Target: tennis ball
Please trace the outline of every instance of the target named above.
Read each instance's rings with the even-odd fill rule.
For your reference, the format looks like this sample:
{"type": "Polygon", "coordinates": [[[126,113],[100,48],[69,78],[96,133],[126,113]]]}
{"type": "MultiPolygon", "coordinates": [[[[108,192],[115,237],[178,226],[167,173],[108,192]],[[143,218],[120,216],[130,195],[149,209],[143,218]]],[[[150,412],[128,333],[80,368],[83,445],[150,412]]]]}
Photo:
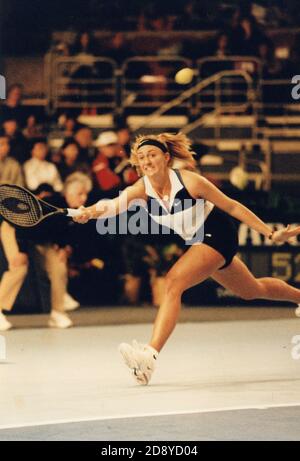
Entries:
{"type": "Polygon", "coordinates": [[[190,68],[187,67],[180,70],[176,73],[175,78],[176,83],[183,85],[189,84],[192,80],[194,76],[194,70],[190,68]]]}
{"type": "Polygon", "coordinates": [[[100,259],[96,258],[92,259],[91,262],[92,267],[93,267],[97,269],[102,270],[104,267],[104,261],[100,259]]]}

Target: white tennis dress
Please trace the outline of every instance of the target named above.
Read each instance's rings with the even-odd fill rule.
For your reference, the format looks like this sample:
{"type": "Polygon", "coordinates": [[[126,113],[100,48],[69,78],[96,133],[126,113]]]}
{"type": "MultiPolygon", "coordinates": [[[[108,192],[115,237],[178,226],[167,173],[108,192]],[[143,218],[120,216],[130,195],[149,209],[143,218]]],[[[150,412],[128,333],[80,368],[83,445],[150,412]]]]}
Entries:
{"type": "Polygon", "coordinates": [[[190,195],[183,182],[179,170],[169,169],[169,174],[171,185],[171,191],[168,200],[162,200],[154,190],[148,177],[144,176],[145,191],[147,196],[147,205],[146,210],[156,224],[165,228],[171,229],[175,232],[187,242],[193,240],[197,234],[197,241],[199,241],[199,233],[203,228],[203,224],[214,207],[212,203],[203,199],[195,199],[190,195]]]}

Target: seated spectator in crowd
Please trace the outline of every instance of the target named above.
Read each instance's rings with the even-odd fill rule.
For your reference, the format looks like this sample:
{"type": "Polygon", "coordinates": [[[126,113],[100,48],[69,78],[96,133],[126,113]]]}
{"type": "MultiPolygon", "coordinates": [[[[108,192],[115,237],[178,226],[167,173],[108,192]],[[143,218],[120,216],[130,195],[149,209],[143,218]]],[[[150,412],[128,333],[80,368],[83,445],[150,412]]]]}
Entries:
{"type": "Polygon", "coordinates": [[[56,166],[52,163],[46,160],[48,152],[48,147],[46,141],[42,139],[35,141],[31,152],[31,159],[25,162],[24,166],[25,180],[28,188],[33,191],[37,189],[39,185],[44,183],[48,184],[52,186],[55,192],[59,192],[63,189],[63,185],[59,174],[56,166]]]}
{"type": "Polygon", "coordinates": [[[22,132],[26,139],[31,140],[36,138],[40,138],[44,135],[43,131],[43,127],[42,124],[38,123],[38,121],[35,115],[30,115],[27,119],[26,125],[22,132]]]}
{"type": "Polygon", "coordinates": [[[232,53],[231,52],[229,44],[229,37],[227,33],[221,32],[217,37],[215,49],[213,53],[215,56],[223,58],[230,55],[232,53]]]}
{"type": "Polygon", "coordinates": [[[74,64],[72,69],[71,74],[72,79],[87,79],[92,78],[97,76],[97,69],[93,55],[97,54],[93,40],[88,32],[84,32],[79,34],[72,50],[71,49],[71,54],[76,56],[76,64],[74,64]]]}
{"type": "Polygon", "coordinates": [[[229,56],[231,53],[229,46],[229,36],[224,32],[220,32],[222,33],[218,34],[213,44],[212,45],[212,49],[211,54],[221,59],[209,61],[203,64],[201,72],[202,77],[208,77],[215,73],[225,70],[232,70],[233,66],[232,62],[226,60],[226,56],[229,56]]]}
{"type": "Polygon", "coordinates": [[[21,103],[22,99],[22,94],[23,88],[21,84],[13,84],[8,88],[7,93],[7,97],[3,104],[0,107],[0,124],[2,124],[4,120],[11,119],[16,120],[20,128],[22,128],[25,126],[27,118],[27,111],[21,103]]]}
{"type": "MultiPolygon", "coordinates": [[[[100,238],[95,228],[95,222],[85,228],[85,226],[80,226],[74,225],[69,219],[68,224],[69,231],[68,234],[68,244],[72,249],[69,262],[72,268],[82,269],[91,267],[89,263],[94,259],[97,259],[103,251],[103,246],[107,251],[107,246],[108,242],[100,238]]],[[[83,204],[85,204],[92,187],[92,182],[89,176],[81,172],[75,172],[66,178],[64,185],[64,191],[65,203],[58,206],[77,208],[83,204]]]]}
{"type": "MultiPolygon", "coordinates": [[[[12,326],[3,314],[3,310],[11,310],[27,274],[28,268],[28,251],[29,245],[34,245],[39,254],[43,257],[45,269],[48,275],[51,286],[51,312],[48,326],[59,328],[67,328],[72,326],[72,321],[66,313],[65,302],[67,291],[68,273],[67,262],[72,250],[70,244],[74,243],[72,236],[72,229],[80,227],[67,217],[61,216],[44,222],[36,228],[26,229],[15,229],[7,223],[3,222],[0,229],[3,248],[8,262],[8,270],[3,274],[0,284],[0,331],[9,330],[12,326]]],[[[85,204],[92,185],[90,179],[84,175],[68,179],[64,190],[64,198],[46,196],[49,202],[59,206],[65,206],[77,208],[85,204]]]]}
{"type": "Polygon", "coordinates": [[[150,30],[159,31],[165,31],[167,23],[166,17],[158,11],[155,11],[149,18],[149,28],[150,30]]]}
{"type": "Polygon", "coordinates": [[[92,102],[95,96],[89,92],[97,90],[97,84],[94,82],[90,82],[90,80],[94,80],[99,78],[99,70],[97,66],[96,58],[94,57],[97,53],[93,40],[88,32],[84,32],[80,34],[71,52],[74,55],[72,67],[68,71],[70,79],[69,83],[67,84],[67,88],[74,91],[72,95],[70,95],[71,100],[76,102],[80,101],[85,106],[82,110],[82,114],[96,113],[96,107],[88,107],[88,102],[92,102]]]}
{"type": "Polygon", "coordinates": [[[82,162],[86,162],[90,164],[93,160],[95,156],[95,150],[93,146],[93,141],[92,130],[88,127],[84,126],[80,126],[75,133],[74,137],[70,139],[75,141],[78,146],[79,150],[79,154],[78,159],[82,162]]]}
{"type": "Polygon", "coordinates": [[[80,171],[89,175],[90,169],[89,165],[85,162],[80,162],[78,158],[79,156],[79,149],[78,145],[75,141],[71,140],[66,140],[61,148],[60,155],[60,160],[57,166],[60,175],[63,181],[71,174],[77,171],[80,171]]]}
{"type": "Polygon", "coordinates": [[[74,45],[71,49],[71,54],[75,55],[82,54],[87,54],[94,55],[97,53],[95,43],[93,38],[89,32],[87,31],[83,31],[77,35],[74,45]]]}
{"type": "Polygon", "coordinates": [[[73,137],[75,133],[78,129],[79,125],[77,121],[77,117],[74,113],[68,112],[67,113],[61,114],[58,119],[58,123],[63,133],[62,133],[65,139],[66,138],[73,137]]]}
{"type": "Polygon", "coordinates": [[[125,124],[119,126],[117,129],[118,142],[125,153],[124,157],[121,163],[117,166],[116,171],[122,172],[123,176],[123,180],[126,186],[135,183],[138,179],[138,175],[135,168],[133,168],[129,162],[130,153],[131,149],[131,135],[130,128],[125,124]]]}
{"type": "Polygon", "coordinates": [[[113,171],[117,165],[117,159],[119,160],[125,155],[118,142],[118,138],[115,132],[111,131],[101,132],[96,141],[96,144],[98,148],[98,153],[92,165],[92,170],[95,176],[96,183],[102,191],[115,193],[115,191],[121,188],[122,182],[120,176],[113,171]]]}
{"type": "Polygon", "coordinates": [[[176,24],[176,29],[187,30],[198,30],[201,25],[201,19],[197,10],[197,4],[195,0],[190,0],[186,2],[184,2],[183,11],[178,20],[176,24]]]}
{"type": "Polygon", "coordinates": [[[288,79],[290,74],[285,75],[285,68],[286,62],[284,63],[276,57],[273,43],[269,40],[264,40],[259,46],[259,57],[262,63],[262,77],[263,81],[261,83],[261,98],[264,104],[262,110],[264,114],[273,115],[281,114],[282,106],[285,102],[287,105],[290,101],[290,84],[283,85],[279,83],[275,82],[275,80],[288,79]],[[271,85],[266,82],[268,80],[273,80],[273,84],[271,85]]]}
{"type": "Polygon", "coordinates": [[[0,133],[0,184],[5,184],[5,183],[18,185],[20,186],[24,186],[24,179],[21,166],[14,158],[10,157],[10,147],[9,138],[3,130],[0,133]]]}
{"type": "Polygon", "coordinates": [[[124,148],[120,145],[117,134],[113,131],[107,131],[101,133],[98,137],[96,143],[99,150],[96,158],[92,166],[92,170],[95,176],[96,183],[99,186],[101,190],[112,195],[126,186],[136,181],[137,177],[135,170],[131,167],[124,148]]]}
{"type": "Polygon", "coordinates": [[[259,45],[265,38],[265,36],[258,26],[255,19],[252,15],[248,15],[240,18],[239,24],[232,35],[231,42],[232,51],[234,55],[249,56],[258,56],[258,49],[259,45]]]}
{"type": "Polygon", "coordinates": [[[128,44],[126,43],[124,35],[122,32],[116,32],[114,36],[112,38],[110,42],[110,45],[107,51],[108,51],[108,57],[112,59],[117,62],[118,65],[122,65],[123,62],[127,59],[132,56],[132,53],[128,44]]]}
{"type": "Polygon", "coordinates": [[[262,63],[262,71],[263,79],[271,79],[278,78],[282,68],[280,61],[275,57],[274,47],[273,43],[269,40],[265,40],[260,43],[258,49],[258,56],[262,63]]]}
{"type": "Polygon", "coordinates": [[[127,124],[123,123],[118,126],[117,130],[118,142],[122,147],[126,153],[126,154],[129,158],[130,155],[131,145],[131,134],[130,130],[127,124]]]}
{"type": "Polygon", "coordinates": [[[18,123],[16,119],[11,118],[7,118],[3,123],[3,128],[6,134],[9,138],[10,146],[10,155],[16,159],[22,165],[29,157],[29,148],[28,143],[25,137],[19,129],[18,123]]]}

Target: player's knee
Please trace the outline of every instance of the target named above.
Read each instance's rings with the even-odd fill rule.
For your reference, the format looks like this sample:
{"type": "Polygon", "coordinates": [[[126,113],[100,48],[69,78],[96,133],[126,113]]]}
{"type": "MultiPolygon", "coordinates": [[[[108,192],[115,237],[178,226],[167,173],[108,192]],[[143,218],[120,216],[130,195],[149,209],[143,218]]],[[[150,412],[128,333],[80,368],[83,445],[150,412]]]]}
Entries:
{"type": "Polygon", "coordinates": [[[239,296],[244,300],[250,301],[261,297],[263,296],[263,287],[260,283],[258,279],[256,279],[254,283],[247,287],[241,290],[239,296]]]}
{"type": "Polygon", "coordinates": [[[184,290],[181,281],[179,277],[170,273],[171,274],[167,274],[165,278],[165,289],[167,294],[178,295],[182,294],[184,290]]]}
{"type": "Polygon", "coordinates": [[[266,286],[264,282],[264,278],[259,278],[261,279],[256,279],[257,281],[257,297],[263,298],[267,298],[268,296],[267,290],[266,286]]]}

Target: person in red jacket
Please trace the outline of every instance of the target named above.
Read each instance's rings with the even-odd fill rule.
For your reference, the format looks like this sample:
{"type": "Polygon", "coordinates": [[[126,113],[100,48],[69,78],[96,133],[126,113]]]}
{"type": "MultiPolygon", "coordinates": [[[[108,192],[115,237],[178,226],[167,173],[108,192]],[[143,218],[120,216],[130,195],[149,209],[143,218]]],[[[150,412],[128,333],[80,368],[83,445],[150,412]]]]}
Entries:
{"type": "Polygon", "coordinates": [[[123,147],[120,145],[117,134],[113,131],[105,131],[99,135],[96,141],[96,145],[98,148],[98,154],[93,163],[92,168],[95,178],[97,184],[101,190],[107,193],[115,192],[124,188],[124,187],[133,183],[138,179],[135,170],[130,165],[129,160],[123,147]]]}

